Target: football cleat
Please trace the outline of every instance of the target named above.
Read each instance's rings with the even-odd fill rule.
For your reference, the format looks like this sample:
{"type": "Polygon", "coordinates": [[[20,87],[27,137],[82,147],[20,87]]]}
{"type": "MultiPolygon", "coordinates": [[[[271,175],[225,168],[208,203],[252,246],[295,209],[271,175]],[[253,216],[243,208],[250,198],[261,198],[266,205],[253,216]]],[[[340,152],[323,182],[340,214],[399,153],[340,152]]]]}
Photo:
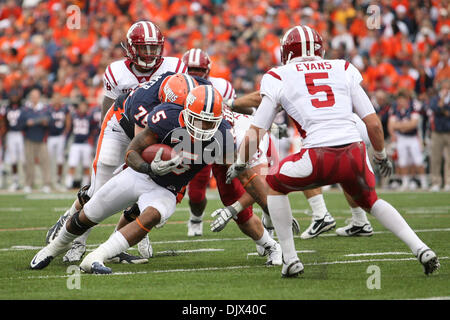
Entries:
{"type": "Polygon", "coordinates": [[[63,258],[63,262],[76,262],[80,261],[86,251],[86,244],[76,241],[74,241],[69,251],[65,254],[63,258]]]}
{"type": "Polygon", "coordinates": [[[336,229],[336,234],[340,236],[348,236],[346,237],[353,236],[372,236],[373,234],[373,230],[372,226],[368,223],[365,224],[361,226],[358,226],[354,225],[353,221],[346,226],[336,229]]]}
{"type": "Polygon", "coordinates": [[[108,267],[106,267],[103,263],[97,262],[93,262],[91,268],[91,273],[96,274],[110,274],[112,273],[112,269],[108,267]]]}
{"type": "Polygon", "coordinates": [[[292,230],[294,235],[298,235],[300,232],[300,226],[298,222],[294,217],[292,220],[292,230]]]}
{"type": "Polygon", "coordinates": [[[440,264],[436,254],[430,249],[429,248],[425,248],[418,251],[417,257],[420,263],[423,265],[425,274],[428,275],[432,273],[440,268],[440,264]]]}
{"type": "Polygon", "coordinates": [[[59,217],[58,221],[47,231],[46,238],[46,244],[48,244],[54,240],[57,236],[59,233],[59,232],[64,225],[69,216],[69,210],[67,210],[65,214],[59,217]]]}
{"type": "Polygon", "coordinates": [[[274,244],[274,245],[266,249],[268,251],[268,255],[266,265],[282,265],[282,253],[281,246],[277,243],[274,244]]]}
{"type": "Polygon", "coordinates": [[[327,212],[324,217],[325,218],[319,219],[313,219],[311,225],[301,234],[300,238],[303,239],[308,239],[316,237],[320,234],[330,230],[331,229],[335,227],[336,223],[336,222],[332,216],[327,212]]]}
{"type": "Polygon", "coordinates": [[[195,221],[189,220],[188,223],[188,234],[186,234],[190,237],[197,236],[202,236],[203,232],[203,222],[201,221],[195,221]]]}
{"type": "Polygon", "coordinates": [[[52,243],[48,245],[39,251],[33,258],[30,264],[31,269],[36,270],[45,269],[43,268],[47,267],[54,258],[55,257],[63,252],[67,249],[68,245],[63,246],[52,243]]]}
{"type": "Polygon", "coordinates": [[[30,264],[31,269],[35,270],[39,270],[44,268],[48,266],[53,259],[54,257],[53,255],[49,253],[48,249],[45,247],[36,254],[33,258],[30,264]]]}
{"type": "Polygon", "coordinates": [[[297,259],[292,262],[287,264],[286,264],[283,259],[282,272],[282,277],[287,278],[292,277],[296,277],[304,272],[304,267],[300,260],[297,259]]]}
{"type": "Polygon", "coordinates": [[[80,265],[80,269],[85,272],[87,273],[102,274],[111,274],[112,272],[111,268],[106,267],[103,262],[101,258],[97,255],[97,251],[95,249],[94,251],[88,254],[83,260],[80,265]]]}
{"type": "MultiPolygon", "coordinates": [[[[263,214],[261,219],[263,226],[267,231],[269,235],[273,240],[274,236],[274,232],[275,234],[274,228],[270,220],[270,217],[266,216],[266,214],[263,214]]],[[[264,246],[259,246],[261,245],[256,244],[256,249],[259,256],[266,256],[269,252],[269,248],[265,248],[264,246]]]]}
{"type": "Polygon", "coordinates": [[[138,243],[138,250],[141,256],[144,258],[148,259],[153,257],[153,250],[148,234],[138,243]]]}
{"type": "Polygon", "coordinates": [[[128,264],[143,264],[148,262],[148,259],[142,257],[134,256],[126,252],[123,252],[111,258],[107,259],[107,262],[117,263],[128,264]]]}

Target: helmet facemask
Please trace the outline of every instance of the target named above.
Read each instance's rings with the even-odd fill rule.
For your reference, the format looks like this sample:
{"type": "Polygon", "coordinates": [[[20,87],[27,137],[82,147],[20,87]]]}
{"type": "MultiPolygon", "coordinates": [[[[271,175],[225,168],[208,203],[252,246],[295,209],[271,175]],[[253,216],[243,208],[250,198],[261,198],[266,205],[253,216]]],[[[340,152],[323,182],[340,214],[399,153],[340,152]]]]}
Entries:
{"type": "Polygon", "coordinates": [[[203,111],[199,114],[192,111],[188,108],[183,110],[183,116],[185,125],[187,130],[191,137],[197,140],[203,141],[207,141],[211,139],[214,135],[218,129],[223,118],[222,113],[220,116],[216,116],[212,113],[208,113],[203,111]]]}

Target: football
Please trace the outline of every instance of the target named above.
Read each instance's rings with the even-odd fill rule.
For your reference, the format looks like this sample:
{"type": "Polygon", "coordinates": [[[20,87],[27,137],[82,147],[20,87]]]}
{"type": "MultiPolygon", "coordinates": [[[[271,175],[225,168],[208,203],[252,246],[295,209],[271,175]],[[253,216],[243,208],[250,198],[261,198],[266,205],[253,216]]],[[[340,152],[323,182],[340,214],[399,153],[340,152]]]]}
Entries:
{"type": "Polygon", "coordinates": [[[169,160],[175,156],[176,154],[174,150],[169,146],[164,144],[154,144],[149,146],[143,151],[141,155],[142,157],[146,162],[151,163],[154,159],[156,155],[156,154],[160,148],[163,148],[163,152],[161,158],[163,161],[169,160]]]}

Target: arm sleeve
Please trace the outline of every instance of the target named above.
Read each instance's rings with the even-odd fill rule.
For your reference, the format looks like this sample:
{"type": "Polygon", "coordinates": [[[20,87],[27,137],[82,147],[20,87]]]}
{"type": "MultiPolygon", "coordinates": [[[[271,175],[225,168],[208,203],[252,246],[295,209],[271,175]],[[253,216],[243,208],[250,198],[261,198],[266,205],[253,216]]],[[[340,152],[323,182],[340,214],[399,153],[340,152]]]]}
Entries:
{"type": "Polygon", "coordinates": [[[273,68],[264,75],[261,81],[260,92],[262,100],[254,115],[253,122],[251,123],[257,127],[269,130],[270,127],[277,113],[277,107],[280,103],[280,100],[282,88],[282,82],[281,78],[273,68]]]}
{"type": "Polygon", "coordinates": [[[259,128],[262,128],[266,130],[269,130],[272,124],[277,113],[277,105],[272,99],[267,96],[263,96],[261,103],[257,109],[252,122],[253,125],[259,128]]]}
{"type": "Polygon", "coordinates": [[[362,119],[366,117],[366,116],[370,114],[375,113],[375,110],[369,98],[362,87],[358,84],[358,85],[352,88],[351,91],[351,95],[353,106],[354,112],[362,119]]]}

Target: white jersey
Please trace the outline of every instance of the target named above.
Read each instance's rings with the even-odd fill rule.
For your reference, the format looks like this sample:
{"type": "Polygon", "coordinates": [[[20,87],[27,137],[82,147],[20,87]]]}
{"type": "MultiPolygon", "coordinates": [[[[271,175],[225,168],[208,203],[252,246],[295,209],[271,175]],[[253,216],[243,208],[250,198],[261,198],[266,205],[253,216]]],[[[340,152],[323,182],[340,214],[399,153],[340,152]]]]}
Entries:
{"type": "Polygon", "coordinates": [[[104,95],[115,100],[118,96],[131,90],[141,83],[151,80],[154,77],[162,74],[166,72],[185,73],[187,69],[181,59],[173,57],[163,57],[163,61],[157,69],[147,73],[140,73],[132,68],[130,60],[126,59],[119,60],[112,63],[106,68],[103,78],[104,86],[104,95]]]}
{"type": "MultiPolygon", "coordinates": [[[[326,60],[320,59],[309,61],[294,60],[286,65],[274,68],[267,72],[262,78],[260,91],[262,96],[268,96],[275,107],[280,104],[294,121],[303,139],[303,146],[307,148],[329,146],[336,146],[361,141],[361,136],[357,129],[353,114],[354,110],[361,119],[371,113],[375,112],[371,104],[353,104],[352,95],[360,94],[360,84],[362,77],[359,71],[350,63],[343,60],[326,60]]],[[[258,114],[259,108],[256,117],[260,120],[264,118],[263,110],[258,114]]],[[[273,117],[273,114],[269,114],[265,117],[273,117]]]]}
{"type": "Polygon", "coordinates": [[[227,100],[235,97],[235,91],[230,82],[225,79],[216,77],[209,77],[208,79],[212,84],[215,89],[221,94],[224,100],[227,100]]]}

